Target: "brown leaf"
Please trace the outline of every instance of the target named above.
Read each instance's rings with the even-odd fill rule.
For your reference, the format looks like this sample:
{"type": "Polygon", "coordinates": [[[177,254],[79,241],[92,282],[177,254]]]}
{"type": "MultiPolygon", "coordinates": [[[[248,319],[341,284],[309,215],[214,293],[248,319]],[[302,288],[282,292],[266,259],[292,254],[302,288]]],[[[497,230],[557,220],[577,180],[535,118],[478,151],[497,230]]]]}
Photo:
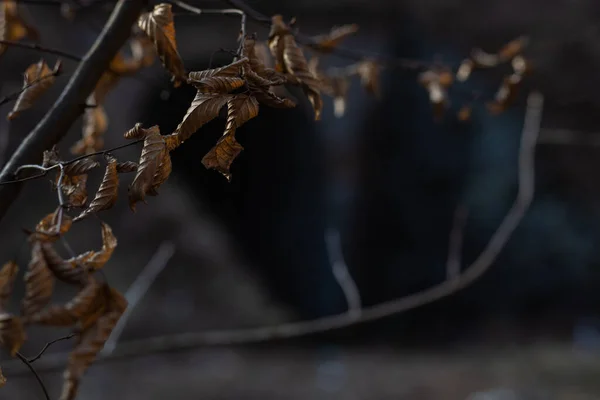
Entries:
{"type": "Polygon", "coordinates": [[[202,126],[217,117],[221,109],[232,97],[231,95],[215,94],[207,94],[198,92],[187,111],[187,112],[182,121],[178,126],[175,132],[179,135],[181,142],[186,140],[202,126]]]}
{"type": "Polygon", "coordinates": [[[13,261],[9,261],[3,265],[2,269],[0,269],[0,311],[3,311],[6,307],[13,289],[14,285],[19,269],[17,264],[13,261]]]}
{"type": "Polygon", "coordinates": [[[26,339],[26,335],[20,317],[6,313],[0,313],[0,344],[1,344],[10,351],[11,356],[14,357],[26,339]]]}
{"type": "Polygon", "coordinates": [[[42,243],[41,247],[43,256],[46,264],[56,279],[69,284],[79,285],[85,282],[87,275],[85,270],[81,266],[73,265],[62,258],[53,247],[51,243],[42,243]]]}
{"type": "Polygon", "coordinates": [[[53,242],[57,240],[69,230],[72,224],[72,219],[61,209],[63,208],[59,206],[54,213],[48,214],[36,225],[35,231],[32,236],[32,240],[48,242],[53,242]],[[60,221],[60,227],[58,226],[60,221]]]}
{"type": "Polygon", "coordinates": [[[463,121],[467,121],[471,119],[472,110],[471,106],[466,105],[466,106],[461,107],[459,111],[457,116],[458,120],[463,121]]]}
{"type": "MultiPolygon", "coordinates": [[[[17,5],[15,1],[5,0],[0,3],[0,39],[3,40],[17,41],[27,37],[35,41],[39,40],[39,32],[33,27],[26,23],[19,13],[17,5]]],[[[0,43],[0,55],[4,53],[9,46],[0,43]]]]}
{"type": "Polygon", "coordinates": [[[151,186],[147,194],[154,196],[158,195],[157,189],[167,180],[171,173],[172,169],[172,165],[170,155],[167,149],[165,147],[160,163],[156,172],[153,178],[151,186]]]}
{"type": "Polygon", "coordinates": [[[140,139],[144,138],[149,135],[154,134],[160,135],[160,131],[158,125],[153,126],[147,129],[143,128],[141,123],[137,122],[134,127],[129,130],[124,134],[124,138],[132,140],[133,139],[140,139]]]}
{"type": "Polygon", "coordinates": [[[350,24],[332,28],[330,33],[324,35],[320,35],[313,38],[314,43],[311,44],[310,47],[315,50],[324,53],[329,53],[333,51],[345,38],[357,32],[359,28],[357,24],[350,24]]]}
{"type": "Polygon", "coordinates": [[[65,261],[74,266],[79,265],[89,271],[94,271],[102,268],[110,259],[117,245],[117,240],[108,224],[101,222],[102,240],[102,249],[98,251],[89,251],[65,261]]]}
{"type": "Polygon", "coordinates": [[[152,12],[142,14],[139,18],[138,25],[154,43],[158,55],[165,68],[172,74],[175,87],[179,86],[180,82],[185,80],[186,72],[181,58],[177,50],[176,36],[174,22],[170,4],[162,3],[155,6],[152,12]]]}
{"type": "Polygon", "coordinates": [[[53,275],[46,262],[42,250],[42,243],[37,241],[32,244],[31,255],[31,259],[24,277],[25,283],[25,295],[22,301],[21,313],[24,317],[28,317],[36,313],[49,303],[54,287],[54,280],[53,275]]]}
{"type": "Polygon", "coordinates": [[[378,98],[381,96],[381,92],[379,82],[380,69],[379,65],[376,61],[372,60],[366,60],[361,62],[357,66],[357,72],[360,77],[362,85],[369,94],[373,95],[378,98]]]}
{"type": "Polygon", "coordinates": [[[60,68],[60,62],[58,62],[52,72],[44,60],[40,60],[38,63],[30,65],[24,73],[24,78],[23,89],[14,105],[12,110],[8,115],[8,120],[13,120],[23,111],[31,108],[36,101],[54,84],[56,79],[55,77],[60,68]]]}
{"type": "Polygon", "coordinates": [[[230,167],[233,161],[244,148],[236,141],[235,136],[236,129],[249,120],[257,116],[259,111],[259,106],[257,101],[252,97],[240,93],[228,101],[228,111],[226,127],[224,134],[217,143],[204,157],[202,161],[206,168],[216,169],[229,180],[231,179],[230,167]]]}
{"type": "Polygon", "coordinates": [[[75,176],[85,174],[91,170],[99,166],[101,164],[97,161],[93,160],[90,158],[84,158],[71,163],[64,166],[64,171],[65,175],[70,176],[75,176]]]}
{"type": "Polygon", "coordinates": [[[521,53],[528,44],[528,37],[522,36],[511,41],[502,47],[498,52],[498,57],[502,62],[506,62],[510,60],[521,53]]]}
{"type": "Polygon", "coordinates": [[[522,79],[521,75],[517,74],[512,74],[509,76],[504,78],[502,85],[497,92],[493,101],[487,104],[488,111],[492,114],[497,115],[503,112],[511,105],[512,105],[516,98],[518,93],[518,87],[522,79]]]}
{"type": "Polygon", "coordinates": [[[164,141],[165,140],[167,151],[171,152],[172,151],[181,145],[184,142],[181,140],[181,136],[177,133],[172,134],[163,136],[164,141]]]}
{"type": "Polygon", "coordinates": [[[130,44],[133,60],[139,63],[140,67],[148,67],[152,65],[156,59],[157,55],[154,45],[151,39],[146,36],[137,36],[131,39],[130,44]]]}
{"type": "MultiPolygon", "coordinates": [[[[108,128],[108,119],[103,107],[99,103],[95,103],[97,107],[86,108],[83,115],[83,131],[82,138],[71,147],[71,154],[80,155],[90,154],[101,150],[104,146],[104,141],[102,137],[108,128]]],[[[93,95],[87,99],[94,99],[93,95]]]]}
{"type": "Polygon", "coordinates": [[[50,150],[45,150],[43,153],[43,157],[42,166],[47,168],[48,167],[55,165],[60,161],[60,157],[56,145],[50,150]]]}
{"type": "Polygon", "coordinates": [[[78,216],[73,219],[74,222],[78,221],[94,213],[112,208],[116,202],[118,197],[119,181],[117,169],[117,160],[111,156],[108,161],[103,179],[98,189],[94,198],[86,210],[85,210],[78,216]]]}
{"type": "Polygon", "coordinates": [[[2,375],[2,371],[0,367],[0,387],[1,389],[5,385],[7,381],[3,374],[2,375]]]}
{"type": "Polygon", "coordinates": [[[116,164],[116,168],[118,173],[127,173],[134,172],[138,169],[138,164],[134,162],[130,161],[126,161],[124,162],[119,162],[116,164]]]}
{"type": "Polygon", "coordinates": [[[163,158],[164,153],[166,150],[166,145],[162,136],[157,131],[149,134],[145,137],[137,171],[132,183],[129,186],[129,204],[132,211],[135,211],[136,203],[140,201],[145,202],[145,197],[148,192],[153,186],[154,177],[163,158]]]}
{"type": "MultiPolygon", "coordinates": [[[[67,202],[70,207],[83,207],[87,201],[87,191],[86,186],[88,175],[84,174],[85,175],[77,175],[72,177],[66,176],[63,179],[62,184],[62,188],[63,192],[67,197],[67,202]]],[[[58,175],[56,179],[58,180],[58,175]]]]}
{"type": "Polygon", "coordinates": [[[125,309],[127,305],[127,303],[123,296],[114,289],[110,289],[107,308],[105,313],[87,330],[83,332],[77,345],[70,355],[67,369],[64,374],[64,382],[60,400],[73,400],[76,394],[79,382],[89,366],[91,365],[109,337],[125,309]]]}
{"type": "Polygon", "coordinates": [[[315,111],[315,120],[319,120],[322,108],[322,101],[320,93],[320,83],[318,78],[312,74],[308,67],[306,59],[302,51],[296,42],[289,28],[283,21],[281,15],[274,15],[272,19],[271,31],[269,37],[270,42],[269,46],[273,55],[279,62],[283,62],[284,71],[297,79],[301,84],[315,111]]]}
{"type": "Polygon", "coordinates": [[[63,305],[51,305],[30,317],[28,322],[42,325],[59,326],[72,326],[81,320],[89,325],[91,320],[94,323],[105,310],[104,286],[100,284],[94,279],[90,278],[85,286],[67,303],[63,305]]]}
{"type": "Polygon", "coordinates": [[[246,57],[222,67],[211,69],[199,71],[193,71],[188,74],[188,82],[193,85],[201,85],[203,81],[209,78],[218,77],[239,77],[242,67],[245,63],[249,61],[246,57]]]}

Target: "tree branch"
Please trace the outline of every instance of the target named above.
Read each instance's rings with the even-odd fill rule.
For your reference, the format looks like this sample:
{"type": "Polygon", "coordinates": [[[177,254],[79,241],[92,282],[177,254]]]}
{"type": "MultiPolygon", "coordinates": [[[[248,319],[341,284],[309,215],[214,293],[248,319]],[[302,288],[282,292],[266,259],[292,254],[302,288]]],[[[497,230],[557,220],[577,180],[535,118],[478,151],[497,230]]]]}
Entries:
{"type": "Polygon", "coordinates": [[[40,386],[43,391],[46,400],[50,400],[50,397],[46,387],[41,378],[36,370],[28,360],[21,353],[17,352],[16,355],[27,367],[34,375],[40,386]]]}
{"type": "MultiPolygon", "coordinates": [[[[96,85],[104,71],[108,68],[110,62],[130,35],[130,30],[143,8],[145,0],[119,0],[103,30],[92,47],[84,57],[57,101],[35,128],[22,142],[0,174],[0,183],[15,179],[14,173],[20,165],[36,163],[41,158],[43,151],[57,143],[64,137],[71,126],[83,111],[81,104],[85,104],[87,98],[96,85]]],[[[22,183],[10,185],[4,185],[0,187],[0,220],[2,219],[22,188],[22,183]]]]}
{"type": "Polygon", "coordinates": [[[0,40],[0,44],[13,47],[18,47],[26,49],[33,50],[38,52],[52,54],[66,58],[71,60],[81,62],[82,58],[78,56],[58,49],[46,47],[35,43],[25,43],[16,41],[4,40],[0,40]]]}

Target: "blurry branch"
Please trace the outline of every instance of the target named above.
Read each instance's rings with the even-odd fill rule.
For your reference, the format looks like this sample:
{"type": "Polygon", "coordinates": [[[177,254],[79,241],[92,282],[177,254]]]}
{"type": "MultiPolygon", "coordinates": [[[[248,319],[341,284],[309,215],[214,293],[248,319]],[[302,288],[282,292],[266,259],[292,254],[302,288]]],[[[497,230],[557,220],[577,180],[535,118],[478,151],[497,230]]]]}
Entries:
{"type": "Polygon", "coordinates": [[[540,135],[539,144],[556,145],[569,145],[594,146],[600,146],[600,132],[587,132],[564,129],[542,129],[540,135]]]}
{"type": "Polygon", "coordinates": [[[106,342],[100,355],[109,356],[113,352],[124,329],[132,313],[136,306],[146,293],[159,274],[163,271],[174,254],[175,250],[175,245],[169,241],[164,241],[125,294],[128,304],[128,306],[106,342]]]}
{"type": "MultiPolygon", "coordinates": [[[[428,289],[400,298],[362,309],[361,313],[346,313],[324,317],[313,320],[287,323],[279,325],[245,329],[219,330],[161,336],[126,342],[116,347],[109,356],[100,357],[99,361],[118,358],[140,356],[152,353],[170,351],[201,346],[246,344],[298,337],[352,326],[398,314],[433,302],[453,294],[469,286],[485,273],[495,261],[524,216],[533,199],[535,186],[535,149],[540,128],[543,106],[543,96],[537,92],[531,92],[527,100],[527,107],[519,151],[518,192],[512,206],[480,255],[454,279],[448,279],[428,289]]],[[[50,370],[62,367],[67,354],[63,353],[42,358],[38,369],[50,370]]],[[[454,240],[453,247],[459,242],[454,240]]]]}
{"type": "Polygon", "coordinates": [[[46,47],[35,43],[24,43],[15,41],[5,40],[0,40],[0,44],[8,46],[17,47],[32,50],[43,53],[51,54],[63,57],[75,61],[80,62],[84,59],[78,56],[58,49],[46,47]]]}
{"type": "MultiPolygon", "coordinates": [[[[85,103],[87,98],[94,88],[111,61],[129,37],[132,25],[137,19],[145,4],[145,0],[119,0],[105,26],[93,45],[81,62],[56,102],[44,117],[22,142],[0,174],[0,183],[15,179],[15,171],[20,165],[36,163],[40,160],[43,152],[61,140],[78,117],[83,113],[84,109],[81,105],[85,103]]],[[[0,186],[0,220],[2,219],[22,188],[22,184],[0,186]]]]}
{"type": "Polygon", "coordinates": [[[463,243],[465,226],[467,221],[468,213],[468,208],[463,205],[457,207],[455,212],[453,226],[450,235],[448,256],[446,274],[446,279],[451,280],[458,278],[460,276],[462,260],[461,253],[463,249],[463,243]]]}
{"type": "Polygon", "coordinates": [[[344,294],[348,308],[348,313],[359,315],[361,313],[362,305],[360,293],[355,282],[352,277],[349,271],[343,255],[339,230],[328,230],[325,235],[325,239],[329,261],[331,265],[333,274],[344,294]]]}

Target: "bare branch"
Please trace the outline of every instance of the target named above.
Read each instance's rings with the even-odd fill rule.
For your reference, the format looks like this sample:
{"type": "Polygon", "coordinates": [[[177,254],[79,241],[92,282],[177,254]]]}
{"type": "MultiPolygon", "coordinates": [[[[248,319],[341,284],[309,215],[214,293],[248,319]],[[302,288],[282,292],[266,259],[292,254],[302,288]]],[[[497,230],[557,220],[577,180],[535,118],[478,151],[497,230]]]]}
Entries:
{"type": "MultiPolygon", "coordinates": [[[[71,126],[83,111],[81,104],[85,104],[87,98],[117,52],[129,37],[131,27],[138,17],[144,5],[144,0],[119,0],[103,30],[92,47],[85,56],[73,75],[57,101],[35,128],[22,142],[0,174],[0,183],[16,179],[14,174],[19,165],[36,163],[41,157],[44,150],[59,142],[66,134],[71,126]]],[[[0,220],[2,219],[22,188],[22,184],[0,185],[0,220]]]]}
{"type": "Polygon", "coordinates": [[[17,352],[16,355],[27,367],[30,371],[30,372],[34,374],[35,377],[43,391],[46,400],[50,400],[50,397],[46,387],[41,378],[36,370],[28,360],[21,353],[17,352]]]}
{"type": "Polygon", "coordinates": [[[48,349],[50,347],[54,344],[58,342],[68,340],[74,337],[76,335],[73,333],[66,336],[58,338],[47,343],[45,345],[42,349],[36,356],[32,358],[27,360],[29,363],[33,363],[41,358],[43,355],[48,349]]]}
{"type": "Polygon", "coordinates": [[[173,256],[175,251],[175,246],[171,241],[166,241],[161,244],[156,252],[130,287],[124,296],[128,300],[128,305],[104,346],[101,355],[108,356],[113,352],[124,329],[134,309],[149,289],[157,277],[164,269],[167,265],[169,261],[173,256]]]}
{"type": "Polygon", "coordinates": [[[36,43],[26,43],[14,41],[6,40],[0,40],[0,44],[14,47],[18,47],[35,51],[43,53],[51,54],[63,57],[71,60],[81,62],[82,58],[78,56],[58,49],[42,46],[36,43]]]}
{"type": "Polygon", "coordinates": [[[331,265],[333,274],[336,280],[340,286],[344,294],[348,308],[348,313],[357,314],[356,317],[361,313],[362,305],[360,293],[355,282],[352,277],[345,262],[342,250],[340,234],[338,230],[331,230],[325,233],[325,239],[329,261],[331,265]]]}

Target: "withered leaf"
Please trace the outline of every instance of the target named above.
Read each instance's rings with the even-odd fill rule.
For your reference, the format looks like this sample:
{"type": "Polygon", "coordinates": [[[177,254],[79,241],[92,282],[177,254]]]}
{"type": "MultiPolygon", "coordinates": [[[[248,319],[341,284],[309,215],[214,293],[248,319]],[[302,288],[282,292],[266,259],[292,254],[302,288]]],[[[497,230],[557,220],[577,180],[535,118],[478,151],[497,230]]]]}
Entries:
{"type": "Polygon", "coordinates": [[[177,50],[176,36],[171,5],[166,3],[162,3],[155,6],[152,12],[142,14],[139,18],[138,25],[154,43],[158,55],[165,68],[172,74],[175,87],[179,86],[180,82],[185,80],[186,72],[181,58],[177,50]]]}
{"type": "Polygon", "coordinates": [[[162,136],[157,132],[153,132],[144,137],[144,146],[143,146],[135,177],[129,187],[129,204],[132,211],[135,211],[136,203],[140,201],[145,202],[145,196],[153,186],[154,177],[163,158],[164,153],[166,150],[166,145],[162,136]]]}
{"type": "Polygon", "coordinates": [[[116,168],[118,173],[127,173],[134,172],[138,169],[138,164],[134,162],[130,161],[126,161],[124,162],[119,162],[116,164],[116,168]]]}
{"type": "Polygon", "coordinates": [[[99,166],[100,164],[99,162],[92,159],[88,157],[89,158],[84,158],[65,165],[64,170],[65,175],[69,176],[73,176],[85,174],[91,170],[99,166]]]}
{"type": "Polygon", "coordinates": [[[333,97],[334,111],[334,115],[339,118],[345,114],[346,106],[346,99],[350,84],[349,80],[346,76],[343,75],[339,76],[332,76],[327,78],[327,84],[324,88],[324,92],[333,97]]]}
{"type": "Polygon", "coordinates": [[[42,243],[41,247],[43,256],[46,264],[56,279],[69,284],[79,285],[85,282],[86,272],[81,266],[73,265],[62,258],[53,247],[51,243],[42,243]]]}
{"type": "Polygon", "coordinates": [[[188,74],[188,83],[195,85],[202,85],[203,81],[209,78],[220,77],[239,77],[242,67],[245,63],[249,61],[246,57],[241,59],[222,67],[211,69],[199,71],[193,71],[188,74]]]}
{"type": "Polygon", "coordinates": [[[108,300],[108,305],[104,314],[98,318],[96,322],[87,330],[83,332],[78,343],[75,348],[70,354],[67,369],[64,374],[64,381],[60,400],[73,400],[76,394],[79,382],[87,369],[95,359],[98,353],[103,347],[124,311],[127,305],[127,303],[123,296],[115,290],[111,288],[108,300]]]}
{"type": "Polygon", "coordinates": [[[52,272],[49,269],[42,251],[42,243],[37,241],[32,244],[31,255],[31,259],[24,277],[25,283],[25,295],[22,301],[21,313],[24,317],[28,317],[36,313],[49,303],[54,287],[54,280],[52,272]]]}
{"type": "Polygon", "coordinates": [[[0,387],[1,389],[5,385],[7,381],[3,374],[2,375],[2,371],[0,367],[0,387]]]}
{"type": "Polygon", "coordinates": [[[182,142],[186,140],[202,126],[217,117],[221,109],[232,96],[231,95],[215,94],[207,94],[198,92],[187,111],[182,121],[178,126],[175,132],[178,134],[182,142]]]}
{"type": "Polygon", "coordinates": [[[283,21],[282,15],[276,15],[272,17],[271,31],[269,36],[271,52],[278,62],[283,62],[284,71],[297,79],[302,86],[313,107],[315,114],[315,120],[319,120],[322,108],[322,101],[320,93],[320,82],[310,71],[305,57],[302,51],[296,42],[289,28],[283,21]]]}
{"type": "Polygon", "coordinates": [[[17,275],[19,269],[17,264],[13,261],[9,261],[3,265],[2,269],[0,269],[0,311],[3,311],[6,307],[13,289],[14,285],[17,275]]]}
{"type": "MultiPolygon", "coordinates": [[[[39,40],[39,32],[22,18],[19,12],[16,2],[12,0],[5,0],[0,3],[0,39],[3,40],[17,41],[27,37],[35,41],[39,40]]],[[[4,53],[9,46],[0,43],[0,55],[4,53]]]]}
{"type": "Polygon", "coordinates": [[[88,320],[95,322],[104,311],[105,306],[99,307],[99,303],[105,303],[104,287],[98,283],[95,279],[90,278],[85,286],[67,303],[63,305],[51,305],[32,316],[29,320],[29,322],[42,325],[61,326],[71,326],[81,319],[88,320]],[[101,313],[97,312],[101,307],[101,313]]]}
{"type": "Polygon", "coordinates": [[[329,53],[333,51],[345,38],[357,32],[359,28],[357,24],[349,24],[336,27],[334,27],[331,32],[325,35],[320,35],[313,38],[313,43],[309,46],[315,50],[324,53],[329,53]]]}
{"type": "Polygon", "coordinates": [[[116,202],[118,197],[119,181],[117,169],[117,160],[111,156],[108,160],[103,179],[98,189],[94,198],[86,209],[78,216],[73,219],[74,222],[78,221],[94,213],[112,208],[116,202]]]}
{"type": "Polygon", "coordinates": [[[510,60],[521,53],[527,45],[529,40],[526,36],[521,36],[511,41],[503,46],[498,52],[498,57],[502,62],[506,62],[510,60]]]}
{"type": "Polygon", "coordinates": [[[56,75],[59,71],[60,67],[60,62],[57,62],[53,72],[43,59],[38,62],[38,63],[30,65],[24,73],[24,78],[23,89],[14,105],[13,109],[8,115],[8,120],[13,120],[23,111],[31,108],[36,101],[55,83],[56,75]]]}
{"type": "Polygon", "coordinates": [[[158,195],[157,189],[167,180],[170,175],[172,171],[172,164],[170,156],[168,149],[164,150],[160,163],[156,172],[154,175],[151,186],[146,194],[154,196],[158,195]]]}
{"type": "Polygon", "coordinates": [[[124,138],[132,140],[133,139],[140,139],[144,138],[149,135],[154,134],[159,134],[160,136],[160,131],[158,125],[153,126],[147,129],[143,128],[141,123],[137,122],[133,128],[129,130],[124,134],[124,138]]]}
{"type": "MultiPolygon", "coordinates": [[[[62,183],[62,188],[63,192],[67,197],[67,202],[70,207],[83,207],[87,201],[87,191],[86,186],[88,175],[84,174],[85,175],[67,176],[64,177],[62,183]]],[[[57,178],[58,181],[58,175],[57,178]]]]}
{"type": "MultiPolygon", "coordinates": [[[[71,153],[77,155],[91,154],[100,150],[104,147],[104,141],[102,137],[108,128],[108,118],[102,105],[95,103],[97,107],[86,108],[83,115],[83,131],[82,138],[71,147],[71,153]]],[[[93,95],[87,99],[94,99],[93,95]]]]}
{"type": "Polygon", "coordinates": [[[24,342],[25,342],[26,336],[21,319],[17,316],[7,313],[0,313],[0,344],[1,344],[10,351],[11,356],[14,357],[24,342]]]}
{"type": "Polygon", "coordinates": [[[509,76],[504,78],[502,85],[497,92],[493,101],[488,103],[487,107],[490,113],[496,115],[501,113],[507,109],[516,99],[518,91],[518,87],[522,79],[521,75],[517,74],[512,74],[509,76]]]}
{"type": "Polygon", "coordinates": [[[251,119],[257,116],[259,111],[259,106],[257,101],[251,96],[239,94],[228,101],[228,110],[226,127],[224,134],[213,148],[203,157],[202,162],[206,168],[216,169],[229,180],[231,179],[230,167],[233,161],[244,148],[236,141],[235,136],[236,129],[251,119]]]}
{"type": "Polygon", "coordinates": [[[379,82],[380,69],[379,65],[376,61],[372,60],[364,60],[357,65],[357,72],[361,80],[361,84],[369,94],[373,95],[378,98],[379,98],[381,94],[379,82]]]}
{"type": "Polygon", "coordinates": [[[55,165],[60,161],[60,157],[56,145],[49,150],[45,150],[43,153],[43,157],[42,166],[46,168],[55,165]]]}
{"type": "Polygon", "coordinates": [[[65,261],[74,266],[79,265],[89,271],[94,271],[103,267],[109,260],[117,245],[117,239],[114,235],[109,225],[103,222],[101,223],[102,241],[102,249],[98,251],[89,251],[67,260],[65,261]]]}
{"type": "Polygon", "coordinates": [[[57,240],[69,230],[72,224],[72,218],[62,211],[62,207],[59,206],[54,213],[46,215],[36,226],[35,232],[32,235],[32,240],[48,242],[53,242],[57,240]]]}
{"type": "Polygon", "coordinates": [[[163,136],[164,141],[165,140],[167,151],[171,152],[172,151],[178,147],[183,143],[183,141],[178,133],[174,133],[172,134],[163,136]]]}

